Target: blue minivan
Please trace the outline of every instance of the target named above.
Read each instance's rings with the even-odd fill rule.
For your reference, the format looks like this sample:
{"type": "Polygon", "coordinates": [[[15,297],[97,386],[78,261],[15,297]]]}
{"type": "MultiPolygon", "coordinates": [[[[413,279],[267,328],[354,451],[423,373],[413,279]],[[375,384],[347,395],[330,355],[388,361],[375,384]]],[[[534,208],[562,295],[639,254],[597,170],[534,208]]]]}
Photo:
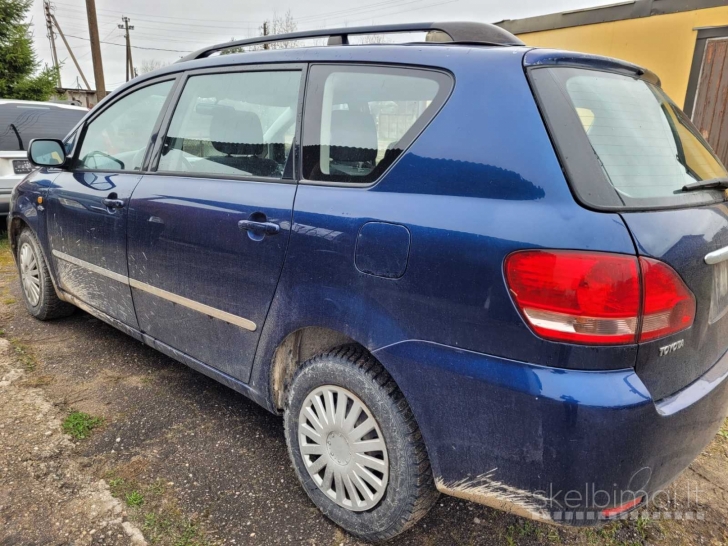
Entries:
{"type": "Polygon", "coordinates": [[[471,23],[430,23],[303,32],[216,45],[126,84],[95,107],[64,140],[33,140],[29,154],[37,168],[14,190],[8,226],[28,311],[40,320],[62,317],[77,307],[282,415],[291,462],[306,492],[323,513],[350,533],[368,540],[386,540],[421,519],[442,492],[543,521],[585,526],[620,517],[646,504],[689,465],[714,436],[728,410],[728,172],[684,113],[665,95],[655,74],[632,64],[592,55],[530,48],[497,26],[471,23]],[[415,32],[420,40],[402,44],[355,45],[360,34],[415,32]],[[326,37],[328,46],[265,49],[262,44],[326,37]]]}

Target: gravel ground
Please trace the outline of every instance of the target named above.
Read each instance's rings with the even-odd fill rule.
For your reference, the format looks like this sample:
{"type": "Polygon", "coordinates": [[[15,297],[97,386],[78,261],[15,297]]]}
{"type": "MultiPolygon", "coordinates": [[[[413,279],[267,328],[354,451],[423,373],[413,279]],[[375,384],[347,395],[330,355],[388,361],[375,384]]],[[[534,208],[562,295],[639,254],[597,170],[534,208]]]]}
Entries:
{"type": "MultiPolygon", "coordinates": [[[[4,235],[0,235],[0,352],[0,545],[156,544],[178,546],[233,544],[293,544],[348,545],[361,544],[324,518],[302,491],[287,458],[281,420],[243,397],[151,349],[80,311],[66,319],[43,323],[32,319],[22,306],[20,288],[4,235]],[[74,439],[62,431],[62,421],[76,410],[102,420],[86,439],[74,439]]],[[[599,544],[728,544],[728,428],[724,430],[670,490],[674,496],[669,510],[693,510],[702,519],[691,521],[664,520],[664,515],[611,524],[603,529],[564,529],[536,523],[458,499],[443,497],[421,523],[390,543],[406,545],[599,544]]]]}

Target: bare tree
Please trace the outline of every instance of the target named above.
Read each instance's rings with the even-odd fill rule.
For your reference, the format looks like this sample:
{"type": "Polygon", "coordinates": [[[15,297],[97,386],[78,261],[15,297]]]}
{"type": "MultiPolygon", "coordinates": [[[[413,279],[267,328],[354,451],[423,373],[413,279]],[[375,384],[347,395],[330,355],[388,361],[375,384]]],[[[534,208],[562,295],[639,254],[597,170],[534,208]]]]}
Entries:
{"type": "MultiPolygon", "coordinates": [[[[269,36],[297,32],[298,28],[297,24],[292,15],[289,9],[282,15],[274,12],[273,17],[263,22],[259,29],[260,36],[269,36]]],[[[229,48],[220,53],[223,54],[243,53],[247,51],[257,51],[265,49],[283,49],[302,46],[302,42],[295,40],[285,41],[272,42],[261,45],[229,48]]],[[[312,41],[306,45],[323,45],[325,41],[318,40],[312,41]]],[[[236,40],[233,37],[231,41],[236,40]]]]}
{"type": "Polygon", "coordinates": [[[355,38],[356,43],[367,45],[386,44],[394,43],[390,38],[382,34],[364,34],[366,35],[361,35],[355,38]]]}
{"type": "Polygon", "coordinates": [[[144,59],[140,64],[137,70],[141,74],[145,74],[156,70],[168,66],[168,63],[155,59],[144,59]]]}
{"type": "MultiPolygon", "coordinates": [[[[297,24],[294,19],[289,8],[282,16],[275,12],[271,20],[266,20],[260,28],[261,35],[274,35],[292,33],[298,30],[297,24]]],[[[283,41],[281,42],[273,42],[267,45],[266,49],[284,49],[297,46],[295,41],[283,41]]]]}

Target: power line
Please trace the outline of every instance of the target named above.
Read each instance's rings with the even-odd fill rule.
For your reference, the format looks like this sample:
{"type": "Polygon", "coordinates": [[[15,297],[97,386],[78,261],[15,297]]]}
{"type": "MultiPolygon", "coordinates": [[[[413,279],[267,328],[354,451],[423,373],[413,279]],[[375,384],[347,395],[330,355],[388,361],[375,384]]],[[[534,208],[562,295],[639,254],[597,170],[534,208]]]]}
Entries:
{"type": "MultiPolygon", "coordinates": [[[[164,51],[183,53],[190,53],[190,50],[178,50],[158,48],[137,46],[131,46],[132,48],[137,49],[149,50],[164,51]]],[[[66,37],[68,37],[90,41],[90,38],[72,35],[67,34],[66,37]]],[[[101,41],[100,43],[117,46],[126,47],[126,44],[120,44],[111,42],[101,41]]]]}

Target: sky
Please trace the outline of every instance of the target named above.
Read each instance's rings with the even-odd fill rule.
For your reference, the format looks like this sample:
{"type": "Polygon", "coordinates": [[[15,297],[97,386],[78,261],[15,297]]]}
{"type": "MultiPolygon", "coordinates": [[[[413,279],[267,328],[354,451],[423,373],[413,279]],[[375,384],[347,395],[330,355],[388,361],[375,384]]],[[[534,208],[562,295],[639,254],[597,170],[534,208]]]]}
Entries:
{"type": "MultiPolygon", "coordinates": [[[[124,32],[117,27],[125,16],[130,18],[133,63],[137,68],[145,61],[156,61],[169,65],[185,54],[210,44],[260,35],[259,28],[263,21],[290,10],[299,30],[345,26],[430,21],[469,21],[494,22],[609,4],[616,0],[341,0],[335,2],[318,0],[96,0],[106,89],[111,91],[125,82],[125,59],[124,32]]],[[[94,86],[85,0],[52,0],[52,9],[92,88],[94,86]]],[[[51,64],[51,56],[43,12],[43,0],[35,0],[29,16],[39,61],[51,64]]],[[[62,66],[62,86],[77,87],[83,83],[60,37],[56,37],[56,46],[62,66]]]]}

